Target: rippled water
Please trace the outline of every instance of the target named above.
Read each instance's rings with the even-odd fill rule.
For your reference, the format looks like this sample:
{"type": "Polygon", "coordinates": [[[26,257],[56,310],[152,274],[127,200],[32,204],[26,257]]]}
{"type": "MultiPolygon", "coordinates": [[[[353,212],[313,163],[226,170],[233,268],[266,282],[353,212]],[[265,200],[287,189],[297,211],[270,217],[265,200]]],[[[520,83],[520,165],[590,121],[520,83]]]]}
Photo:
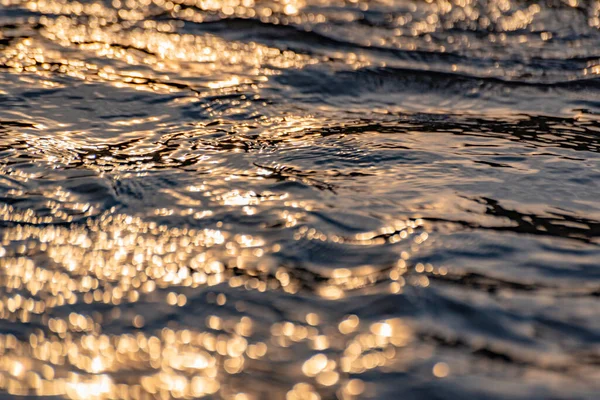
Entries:
{"type": "Polygon", "coordinates": [[[20,395],[82,399],[210,398],[221,399],[597,399],[600,388],[600,2],[579,0],[380,0],[117,0],[109,1],[0,0],[0,398],[20,395]]]}

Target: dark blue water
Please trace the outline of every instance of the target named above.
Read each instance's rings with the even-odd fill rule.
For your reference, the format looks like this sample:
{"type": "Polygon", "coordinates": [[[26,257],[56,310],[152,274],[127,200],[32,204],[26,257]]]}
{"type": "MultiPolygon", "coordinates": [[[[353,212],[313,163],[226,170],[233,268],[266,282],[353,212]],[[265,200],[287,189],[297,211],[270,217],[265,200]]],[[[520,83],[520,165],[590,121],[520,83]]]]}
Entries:
{"type": "Polygon", "coordinates": [[[279,0],[116,0],[112,1],[0,0],[0,398],[144,399],[199,398],[238,400],[285,399],[598,399],[600,391],[600,2],[577,0],[522,1],[518,0],[279,0]]]}

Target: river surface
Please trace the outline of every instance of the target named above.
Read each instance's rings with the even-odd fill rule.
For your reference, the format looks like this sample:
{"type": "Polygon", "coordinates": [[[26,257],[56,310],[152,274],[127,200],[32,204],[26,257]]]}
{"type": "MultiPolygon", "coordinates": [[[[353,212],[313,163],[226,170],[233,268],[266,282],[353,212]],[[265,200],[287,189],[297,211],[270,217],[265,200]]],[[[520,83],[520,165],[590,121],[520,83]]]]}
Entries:
{"type": "Polygon", "coordinates": [[[111,1],[0,0],[0,397],[95,399],[201,398],[234,400],[367,399],[598,399],[600,391],[600,2],[580,0],[375,0],[115,0],[111,1]]]}

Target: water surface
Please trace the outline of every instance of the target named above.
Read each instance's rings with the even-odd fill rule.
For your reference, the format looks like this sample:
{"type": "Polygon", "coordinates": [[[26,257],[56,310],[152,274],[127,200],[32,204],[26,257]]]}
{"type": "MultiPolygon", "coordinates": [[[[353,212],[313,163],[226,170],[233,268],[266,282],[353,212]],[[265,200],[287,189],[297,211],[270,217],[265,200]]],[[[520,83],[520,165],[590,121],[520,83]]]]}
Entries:
{"type": "Polygon", "coordinates": [[[197,398],[226,399],[596,399],[600,390],[600,6],[597,1],[445,0],[416,1],[398,0],[128,0],[122,1],[0,0],[0,398],[143,399],[197,398]]]}

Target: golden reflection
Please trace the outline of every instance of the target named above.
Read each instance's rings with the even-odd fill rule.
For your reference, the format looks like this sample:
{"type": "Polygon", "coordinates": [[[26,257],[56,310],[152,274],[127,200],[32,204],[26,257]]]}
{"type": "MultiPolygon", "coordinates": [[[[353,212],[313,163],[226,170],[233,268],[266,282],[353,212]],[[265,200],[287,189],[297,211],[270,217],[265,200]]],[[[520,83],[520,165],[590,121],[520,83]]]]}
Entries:
{"type": "MultiPolygon", "coordinates": [[[[401,350],[411,345],[416,335],[409,320],[394,318],[381,320],[355,315],[337,315],[314,304],[347,301],[357,294],[382,293],[400,294],[407,285],[428,287],[430,276],[446,272],[429,264],[410,264],[410,252],[429,239],[421,219],[394,220],[375,230],[353,234],[328,233],[305,222],[315,204],[285,192],[255,191],[234,186],[239,180],[280,178],[331,191],[330,171],[311,177],[288,165],[257,165],[252,177],[247,170],[221,167],[212,154],[220,149],[214,140],[200,143],[206,153],[193,158],[186,149],[199,132],[217,132],[200,124],[189,132],[158,135],[145,125],[165,127],[170,115],[120,117],[107,123],[111,133],[117,132],[134,141],[125,147],[92,143],[69,122],[39,121],[13,139],[26,142],[25,155],[53,170],[78,167],[118,183],[132,176],[142,179],[157,166],[174,169],[205,164],[216,182],[195,181],[182,189],[160,188],[156,191],[170,202],[153,207],[147,218],[110,209],[101,213],[102,205],[85,201],[59,184],[35,192],[46,200],[37,210],[0,203],[0,323],[18,327],[0,329],[0,390],[14,396],[56,396],[74,399],[157,399],[215,397],[238,400],[263,399],[262,388],[241,384],[244,374],[282,373],[281,387],[269,382],[278,397],[290,399],[357,398],[369,388],[358,376],[371,370],[393,366],[400,359],[409,362],[414,356],[401,350]],[[307,274],[278,260],[285,246],[259,234],[232,230],[220,222],[205,228],[174,227],[156,222],[179,217],[204,222],[219,213],[213,205],[240,209],[243,216],[254,217],[272,203],[280,206],[274,212],[294,243],[403,248],[391,265],[359,265],[328,268],[309,266],[307,274]],[[246,294],[266,296],[276,291],[283,301],[305,297],[321,303],[306,303],[306,309],[270,316],[258,302],[239,300],[246,294]]],[[[203,110],[209,118],[246,110],[256,103],[265,106],[259,89],[284,70],[302,68],[332,60],[354,70],[372,64],[364,54],[338,52],[327,55],[314,55],[243,40],[227,40],[216,35],[181,33],[182,21],[202,22],[221,17],[255,18],[274,24],[313,24],[356,19],[356,15],[306,11],[317,3],[309,0],[114,0],[110,3],[60,0],[0,0],[2,6],[19,6],[38,14],[39,36],[12,39],[0,52],[0,65],[30,85],[59,89],[65,87],[64,77],[85,84],[107,83],[114,88],[182,95],[172,102],[178,105],[193,104],[212,96],[237,96],[223,112],[219,99],[203,102],[203,110]],[[149,10],[171,16],[172,20],[147,19],[149,10]]],[[[255,144],[308,149],[323,136],[314,128],[323,124],[320,117],[288,114],[263,116],[255,144]]],[[[365,45],[411,46],[413,38],[435,31],[440,22],[435,12],[421,21],[409,21],[406,15],[398,15],[396,38],[375,38],[365,45]]],[[[2,164],[0,173],[23,184],[46,178],[42,172],[2,164]]],[[[536,10],[531,8],[505,21],[506,29],[517,29],[530,21],[536,10]]],[[[25,188],[12,188],[7,195],[14,200],[29,195],[25,188]]],[[[432,373],[439,378],[448,375],[448,368],[436,364],[432,373]]],[[[370,8],[369,1],[351,1],[362,12],[370,8]]],[[[439,2],[440,15],[458,5],[439,2]]],[[[334,1],[319,1],[319,5],[334,6],[334,1]]],[[[239,130],[253,130],[240,123],[239,130]]]]}
{"type": "MultiPolygon", "coordinates": [[[[110,82],[119,87],[129,86],[141,90],[168,92],[186,90],[192,94],[205,90],[225,90],[243,85],[250,86],[263,82],[280,69],[301,68],[305,65],[319,63],[318,59],[253,43],[231,42],[212,35],[183,35],[169,32],[173,29],[158,29],[151,27],[129,31],[118,25],[111,25],[110,29],[106,27],[106,22],[97,21],[84,25],[73,19],[63,17],[55,19],[44,17],[39,18],[43,28],[41,32],[45,38],[59,45],[59,47],[46,48],[46,44],[40,40],[24,39],[16,42],[0,54],[0,64],[17,72],[27,71],[46,77],[48,84],[54,85],[54,73],[59,72],[80,80],[110,82]],[[119,60],[139,70],[129,68],[117,69],[114,63],[102,65],[71,58],[73,54],[68,49],[76,46],[80,51],[77,56],[85,55],[107,60],[119,60]],[[177,76],[178,81],[172,81],[169,74],[177,76]]],[[[142,122],[124,121],[128,125],[142,122]]]]}
{"type": "Polygon", "coordinates": [[[450,371],[449,367],[446,363],[442,362],[439,362],[434,365],[433,369],[433,373],[436,377],[441,378],[447,377],[449,375],[450,371]]]}
{"type": "MultiPolygon", "coordinates": [[[[312,354],[302,362],[301,371],[306,380],[287,389],[286,398],[319,398],[322,389],[336,386],[347,399],[357,396],[365,389],[363,383],[352,376],[393,363],[397,356],[397,350],[410,344],[414,335],[409,322],[397,318],[378,321],[365,320],[350,314],[337,321],[324,320],[318,309],[302,314],[298,320],[275,320],[265,332],[245,304],[230,301],[235,295],[224,291],[208,292],[205,303],[226,309],[233,306],[242,312],[242,316],[214,313],[207,314],[202,327],[176,327],[159,321],[173,309],[188,307],[194,292],[186,290],[228,286],[233,290],[298,292],[303,287],[293,270],[275,264],[260,237],[214,229],[171,228],[130,215],[109,212],[85,223],[65,226],[44,225],[33,210],[20,211],[4,205],[4,221],[20,221],[2,231],[0,267],[0,320],[33,324],[30,335],[0,334],[0,389],[10,394],[61,396],[76,399],[99,398],[192,398],[215,394],[227,397],[230,390],[226,377],[237,375],[259,363],[270,363],[287,349],[304,345],[312,354]],[[127,328],[124,334],[105,330],[114,323],[127,328]],[[83,307],[91,304],[109,306],[106,310],[83,307]]],[[[406,261],[410,254],[402,252],[392,270],[383,272],[372,266],[323,270],[322,283],[314,287],[315,293],[332,301],[351,295],[353,291],[385,281],[399,283],[441,272],[429,264],[417,264],[411,271],[406,261]]],[[[414,229],[423,222],[402,221],[376,231],[346,239],[358,245],[384,234],[388,240],[403,229],[414,229]]],[[[300,229],[302,236],[319,241],[321,232],[300,229]]],[[[238,391],[235,398],[253,398],[256,394],[238,391]]],[[[433,369],[436,376],[448,375],[441,365],[433,369]]],[[[425,237],[419,232],[412,239],[425,237]]]]}
{"type": "MultiPolygon", "coordinates": [[[[538,59],[560,61],[567,46],[570,60],[580,60],[576,72],[560,75],[560,80],[600,75],[598,60],[584,53],[585,35],[573,42],[544,24],[551,7],[540,2],[459,0],[398,1],[394,0],[0,0],[0,8],[21,15],[0,28],[0,68],[7,73],[0,94],[12,102],[73,89],[74,100],[63,106],[50,99],[32,103],[50,109],[50,118],[35,108],[2,110],[19,129],[3,134],[0,176],[7,178],[0,213],[0,390],[13,396],[53,396],[77,399],[223,398],[229,400],[258,400],[270,396],[287,400],[375,397],[367,372],[401,369],[410,362],[431,358],[431,351],[418,347],[420,334],[413,320],[358,312],[373,297],[397,300],[429,286],[449,270],[414,256],[431,238],[422,219],[390,218],[377,228],[347,231],[314,222],[316,213],[345,180],[336,166],[356,160],[336,152],[333,163],[307,171],[305,158],[278,159],[269,155],[325,148],[327,131],[346,135],[335,118],[341,102],[353,121],[360,119],[353,96],[318,99],[323,91],[281,82],[316,72],[335,84],[345,75],[373,81],[357,88],[366,91],[395,88],[399,68],[436,69],[472,77],[524,78],[528,49],[548,48],[538,59]],[[148,186],[160,200],[135,215],[137,203],[119,199],[159,170],[189,177],[182,185],[148,186]],[[337,264],[291,260],[290,250],[335,259],[344,250],[385,251],[391,255],[384,265],[359,261],[361,257],[337,264]],[[68,189],[67,171],[98,181],[109,195],[95,201],[68,189]],[[123,93],[157,97],[156,114],[121,109],[111,103],[123,93]],[[106,101],[110,116],[96,123],[103,103],[78,120],[79,90],[89,99],[106,101]],[[499,62],[486,72],[461,60],[487,60],[492,48],[499,62]],[[316,201],[298,194],[290,186],[319,190],[316,201]],[[267,212],[266,225],[243,230],[267,212]],[[503,71],[500,65],[516,56],[514,71],[503,71]],[[250,26],[248,38],[241,35],[237,24],[250,26]],[[261,384],[248,385],[247,375],[261,384]],[[264,185],[284,181],[295,185],[264,185]],[[240,221],[230,224],[224,214],[240,221]],[[120,211],[111,204],[129,205],[120,211]]],[[[600,2],[564,0],[560,7],[576,8],[590,28],[600,28],[600,2]]],[[[459,368],[444,362],[426,363],[429,379],[457,376],[459,368]]],[[[380,118],[396,118],[393,95],[379,108],[364,106],[380,118]]],[[[334,152],[361,135],[333,142],[334,152]]]]}

